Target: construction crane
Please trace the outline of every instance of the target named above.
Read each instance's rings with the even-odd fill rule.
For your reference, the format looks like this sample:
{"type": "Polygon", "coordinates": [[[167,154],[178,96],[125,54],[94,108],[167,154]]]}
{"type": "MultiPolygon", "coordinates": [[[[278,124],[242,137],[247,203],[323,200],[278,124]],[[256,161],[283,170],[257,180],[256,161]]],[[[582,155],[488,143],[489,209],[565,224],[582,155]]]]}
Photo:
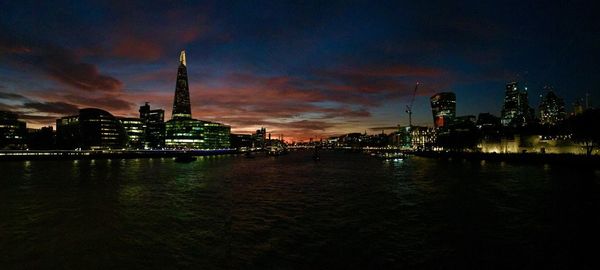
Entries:
{"type": "Polygon", "coordinates": [[[410,105],[406,105],[406,113],[408,114],[409,118],[409,128],[412,129],[412,109],[415,99],[417,90],[420,83],[418,82],[417,82],[414,89],[411,100],[409,104],[410,105]]]}

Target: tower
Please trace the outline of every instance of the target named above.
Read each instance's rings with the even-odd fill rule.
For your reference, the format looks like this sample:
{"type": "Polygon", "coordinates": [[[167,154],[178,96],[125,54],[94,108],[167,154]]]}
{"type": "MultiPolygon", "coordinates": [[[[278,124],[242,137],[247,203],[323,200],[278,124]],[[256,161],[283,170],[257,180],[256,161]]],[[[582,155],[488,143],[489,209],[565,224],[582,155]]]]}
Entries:
{"type": "Polygon", "coordinates": [[[504,102],[501,114],[501,123],[506,126],[512,124],[519,115],[519,103],[520,97],[518,87],[518,82],[511,82],[506,85],[506,89],[505,93],[504,102]]]}
{"type": "MultiPolygon", "coordinates": [[[[173,149],[227,149],[230,145],[230,126],[225,125],[218,123],[194,119],[192,118],[188,83],[186,55],[185,51],[181,51],[179,59],[179,65],[174,99],[173,104],[172,119],[164,123],[164,148],[173,149]]],[[[145,105],[140,108],[140,115],[147,114],[149,108],[145,105]]],[[[163,115],[159,113],[155,117],[162,120],[163,115]]],[[[162,138],[159,142],[163,142],[162,138]]]]}
{"type": "Polygon", "coordinates": [[[529,105],[528,101],[527,86],[522,90],[517,82],[509,82],[506,86],[505,96],[501,114],[501,121],[502,125],[507,126],[520,127],[531,123],[534,115],[533,109],[529,105]]]}
{"type": "Polygon", "coordinates": [[[564,105],[564,101],[554,93],[553,88],[549,86],[545,86],[543,90],[546,91],[546,95],[542,96],[539,108],[540,119],[540,123],[544,125],[555,125],[564,119],[566,116],[564,105]]]}
{"type": "Polygon", "coordinates": [[[159,149],[164,147],[165,141],[165,132],[164,113],[164,109],[157,109],[151,110],[150,106],[147,101],[142,107],[141,105],[139,111],[141,120],[143,124],[144,128],[144,149],[159,149]]]}
{"type": "Polygon", "coordinates": [[[452,123],[456,117],[456,95],[452,92],[444,92],[433,95],[430,99],[434,124],[435,128],[442,127],[446,127],[452,123]]]}
{"type": "Polygon", "coordinates": [[[186,58],[185,51],[181,51],[179,62],[175,92],[173,107],[172,115],[172,119],[191,119],[191,109],[189,91],[188,79],[187,75],[186,58]]]}

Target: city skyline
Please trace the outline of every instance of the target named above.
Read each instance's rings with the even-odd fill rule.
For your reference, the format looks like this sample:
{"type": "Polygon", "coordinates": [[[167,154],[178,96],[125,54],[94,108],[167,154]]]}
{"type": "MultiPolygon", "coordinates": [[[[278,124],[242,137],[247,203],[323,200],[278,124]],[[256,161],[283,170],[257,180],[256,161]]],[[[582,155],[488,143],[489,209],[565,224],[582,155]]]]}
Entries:
{"type": "Polygon", "coordinates": [[[170,119],[177,62],[173,60],[179,51],[185,49],[188,57],[192,113],[197,118],[231,125],[233,133],[250,133],[263,126],[276,134],[283,134],[288,138],[302,140],[365,130],[381,126],[408,125],[408,118],[404,111],[416,81],[422,82],[414,105],[413,122],[417,125],[432,126],[429,98],[436,92],[455,92],[457,97],[457,115],[464,115],[488,112],[499,117],[506,83],[514,80],[527,85],[530,105],[537,109],[544,85],[552,85],[557,95],[564,99],[566,110],[572,112],[572,103],[590,93],[594,105],[597,67],[592,61],[598,34],[594,36],[591,9],[557,6],[546,4],[541,8],[528,4],[515,4],[508,18],[501,17],[503,7],[480,4],[448,4],[432,11],[425,7],[382,3],[376,6],[358,3],[347,5],[331,2],[300,5],[270,3],[253,8],[239,2],[226,10],[218,3],[184,4],[161,3],[63,6],[59,9],[39,3],[27,4],[3,3],[0,20],[0,109],[18,112],[31,128],[52,124],[56,119],[76,112],[77,108],[98,107],[120,116],[135,116],[138,107],[148,101],[153,107],[166,110],[165,118],[170,119]],[[526,28],[510,18],[528,20],[526,28]],[[551,44],[543,33],[556,33],[551,44]],[[435,13],[423,17],[418,14],[425,11],[435,13]],[[395,11],[409,16],[393,16],[395,11]],[[451,13],[461,9],[460,17],[451,13]],[[74,35],[75,31],[89,35],[74,35]]]}

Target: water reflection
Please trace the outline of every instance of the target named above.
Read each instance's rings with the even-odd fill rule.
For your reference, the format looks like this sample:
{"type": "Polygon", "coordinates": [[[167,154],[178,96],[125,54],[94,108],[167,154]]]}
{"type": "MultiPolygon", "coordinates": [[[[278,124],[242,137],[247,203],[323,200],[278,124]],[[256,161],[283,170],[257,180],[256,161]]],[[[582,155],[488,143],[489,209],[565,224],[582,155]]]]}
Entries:
{"type": "Polygon", "coordinates": [[[276,158],[258,156],[254,159],[232,156],[202,157],[191,163],[177,163],[171,158],[119,160],[60,161],[1,163],[0,187],[0,227],[3,231],[0,247],[4,252],[2,264],[11,268],[27,263],[30,268],[84,268],[92,264],[100,268],[272,268],[438,268],[446,265],[461,268],[480,268],[492,265],[502,268],[562,267],[573,261],[586,262],[578,256],[592,253],[578,247],[577,242],[586,243],[598,235],[598,211],[600,207],[598,187],[599,172],[544,166],[523,166],[512,164],[458,160],[439,160],[414,157],[385,161],[360,154],[323,151],[319,162],[312,161],[312,152],[295,152],[276,158]],[[556,257],[549,257],[544,254],[562,254],[556,257]]]}

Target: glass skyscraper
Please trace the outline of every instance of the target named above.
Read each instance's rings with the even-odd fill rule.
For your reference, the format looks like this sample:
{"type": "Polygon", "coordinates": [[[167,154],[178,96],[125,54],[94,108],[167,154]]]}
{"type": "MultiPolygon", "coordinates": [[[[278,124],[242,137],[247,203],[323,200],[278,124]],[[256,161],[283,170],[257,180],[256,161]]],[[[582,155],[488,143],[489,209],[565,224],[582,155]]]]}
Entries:
{"type": "Polygon", "coordinates": [[[182,51],[180,55],[176,86],[171,120],[166,122],[165,133],[165,147],[173,149],[225,149],[230,147],[229,136],[230,138],[230,127],[223,124],[193,119],[191,113],[191,109],[187,71],[187,67],[185,51],[182,51]]]}
{"type": "Polygon", "coordinates": [[[189,90],[188,80],[187,73],[186,58],[185,51],[180,52],[180,63],[178,68],[176,84],[172,115],[172,119],[191,119],[191,108],[189,90]]]}
{"type": "Polygon", "coordinates": [[[456,95],[452,92],[443,92],[433,95],[430,99],[434,124],[436,128],[442,127],[446,127],[449,125],[451,125],[456,117],[456,95]]]}
{"type": "Polygon", "coordinates": [[[551,86],[545,86],[544,89],[546,95],[542,97],[539,108],[540,123],[544,125],[555,125],[562,121],[566,116],[564,101],[555,94],[551,86]]]}
{"type": "Polygon", "coordinates": [[[522,91],[519,87],[518,82],[511,82],[506,85],[505,95],[504,102],[501,114],[501,121],[502,125],[506,126],[510,126],[517,127],[524,126],[530,124],[533,120],[534,113],[532,108],[529,106],[527,90],[526,86],[522,91]]]}

